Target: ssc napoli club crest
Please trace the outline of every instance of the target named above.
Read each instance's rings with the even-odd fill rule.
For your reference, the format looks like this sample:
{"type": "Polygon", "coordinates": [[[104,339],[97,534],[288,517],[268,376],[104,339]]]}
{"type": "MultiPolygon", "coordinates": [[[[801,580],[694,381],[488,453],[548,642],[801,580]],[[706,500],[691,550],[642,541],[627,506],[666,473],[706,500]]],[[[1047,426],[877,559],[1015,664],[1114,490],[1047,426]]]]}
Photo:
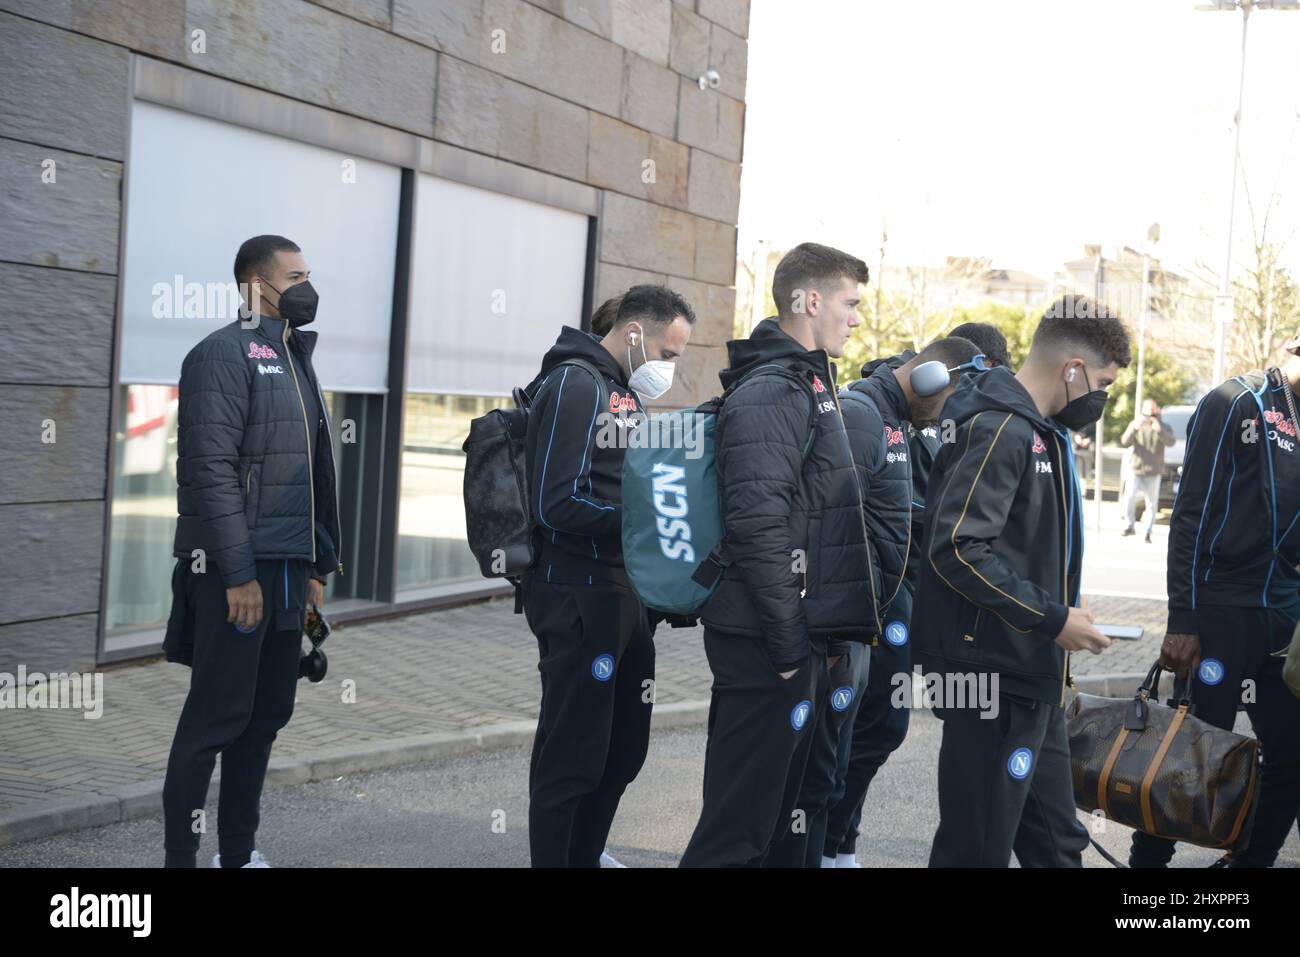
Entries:
{"type": "Polygon", "coordinates": [[[908,642],[908,630],[905,624],[900,621],[893,621],[888,624],[885,629],[885,637],[888,643],[896,647],[900,647],[908,642]]]}
{"type": "Polygon", "coordinates": [[[790,715],[790,722],[793,729],[797,732],[802,730],[812,712],[812,703],[806,699],[801,701],[795,706],[790,715]]]}
{"type": "Polygon", "coordinates": [[[606,653],[598,656],[593,660],[591,668],[593,677],[597,680],[602,682],[610,680],[613,676],[614,672],[614,658],[606,653]]]}
{"type": "Polygon", "coordinates": [[[1223,680],[1225,672],[1222,662],[1213,658],[1206,658],[1201,663],[1198,670],[1198,676],[1201,682],[1207,685],[1216,685],[1223,680]]]}
{"type": "Polygon", "coordinates": [[[849,707],[853,700],[854,694],[853,688],[849,686],[843,686],[834,690],[831,697],[831,705],[836,712],[843,712],[849,707]]]}
{"type": "Polygon", "coordinates": [[[1032,768],[1033,758],[1031,750],[1025,747],[1021,747],[1012,752],[1007,764],[1008,773],[1017,780],[1024,780],[1029,774],[1032,768]]]}
{"type": "Polygon", "coordinates": [[[236,624],[234,627],[239,632],[243,634],[252,634],[256,632],[258,626],[251,626],[246,628],[236,624]]]}

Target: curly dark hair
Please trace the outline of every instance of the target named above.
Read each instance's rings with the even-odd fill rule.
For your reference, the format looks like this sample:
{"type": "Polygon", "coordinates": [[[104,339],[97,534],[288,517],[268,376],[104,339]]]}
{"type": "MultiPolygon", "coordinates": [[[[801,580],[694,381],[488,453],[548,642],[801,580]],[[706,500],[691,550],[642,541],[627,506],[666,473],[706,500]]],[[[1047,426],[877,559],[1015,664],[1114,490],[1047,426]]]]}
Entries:
{"type": "Polygon", "coordinates": [[[1039,348],[1040,344],[1060,349],[1074,348],[1088,350],[1102,366],[1113,362],[1125,368],[1131,363],[1130,336],[1117,312],[1105,303],[1087,296],[1072,294],[1059,298],[1044,312],[1033,338],[1031,351],[1039,348]]]}

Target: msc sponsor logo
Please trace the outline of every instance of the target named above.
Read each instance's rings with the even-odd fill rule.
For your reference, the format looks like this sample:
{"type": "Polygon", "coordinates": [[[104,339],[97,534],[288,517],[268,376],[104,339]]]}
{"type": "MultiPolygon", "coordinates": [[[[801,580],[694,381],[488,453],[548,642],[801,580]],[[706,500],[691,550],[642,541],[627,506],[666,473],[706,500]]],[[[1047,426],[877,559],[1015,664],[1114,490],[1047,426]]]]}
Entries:
{"type": "Polygon", "coordinates": [[[265,365],[261,363],[258,363],[257,368],[259,374],[283,374],[284,370],[282,366],[278,365],[265,365]]]}

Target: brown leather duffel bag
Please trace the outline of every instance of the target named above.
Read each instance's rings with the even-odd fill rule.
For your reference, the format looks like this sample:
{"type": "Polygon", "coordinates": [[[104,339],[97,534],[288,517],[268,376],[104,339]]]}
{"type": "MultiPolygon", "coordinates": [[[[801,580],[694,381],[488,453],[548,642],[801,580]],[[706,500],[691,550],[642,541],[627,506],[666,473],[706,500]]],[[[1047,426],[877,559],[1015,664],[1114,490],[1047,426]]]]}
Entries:
{"type": "Polygon", "coordinates": [[[1132,699],[1106,698],[1079,693],[1066,712],[1076,806],[1090,813],[1100,808],[1106,818],[1156,836],[1213,848],[1234,848],[1248,835],[1256,799],[1259,749],[1258,740],[1216,727],[1192,715],[1191,687],[1175,708],[1160,703],[1156,691],[1162,668],[1158,661],[1132,699]]]}

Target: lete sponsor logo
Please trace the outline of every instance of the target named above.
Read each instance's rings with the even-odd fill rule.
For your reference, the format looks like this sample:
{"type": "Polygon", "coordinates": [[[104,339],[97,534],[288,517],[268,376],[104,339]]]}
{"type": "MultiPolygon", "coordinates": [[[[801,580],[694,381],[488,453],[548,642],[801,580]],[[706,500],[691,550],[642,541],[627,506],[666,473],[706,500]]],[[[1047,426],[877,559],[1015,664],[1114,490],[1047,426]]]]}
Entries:
{"type": "Polygon", "coordinates": [[[1042,454],[1048,451],[1045,441],[1040,434],[1034,431],[1033,436],[1032,452],[1036,454],[1042,454]]]}
{"type": "Polygon", "coordinates": [[[892,428],[887,425],[884,428],[884,434],[886,439],[887,447],[891,447],[895,445],[905,445],[906,440],[902,430],[892,428]]]}
{"type": "Polygon", "coordinates": [[[277,359],[278,355],[274,349],[268,346],[260,345],[254,342],[249,342],[249,351],[247,357],[251,359],[277,359]]]}
{"type": "Polygon", "coordinates": [[[1265,410],[1263,414],[1266,422],[1277,427],[1277,430],[1293,438],[1298,437],[1295,426],[1286,414],[1277,410],[1265,410]]]}
{"type": "Polygon", "coordinates": [[[622,395],[616,391],[611,391],[610,395],[609,410],[612,413],[629,412],[635,412],[637,409],[637,403],[635,397],[630,393],[622,395]]]}

